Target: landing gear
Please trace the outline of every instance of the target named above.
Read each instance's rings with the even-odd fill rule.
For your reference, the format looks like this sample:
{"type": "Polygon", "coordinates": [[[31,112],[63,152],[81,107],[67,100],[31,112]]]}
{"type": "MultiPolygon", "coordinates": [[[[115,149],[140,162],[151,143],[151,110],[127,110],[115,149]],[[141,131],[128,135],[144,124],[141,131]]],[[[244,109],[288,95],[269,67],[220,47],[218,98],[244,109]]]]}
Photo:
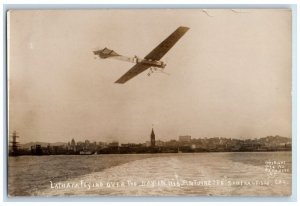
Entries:
{"type": "Polygon", "coordinates": [[[153,67],[150,67],[149,71],[147,75],[150,76],[151,76],[152,73],[154,73],[153,69],[154,71],[153,67]]]}
{"type": "Polygon", "coordinates": [[[152,67],[150,67],[149,72],[147,74],[150,78],[151,74],[156,73],[162,73],[167,75],[171,75],[168,73],[164,72],[164,68],[152,67]]]}

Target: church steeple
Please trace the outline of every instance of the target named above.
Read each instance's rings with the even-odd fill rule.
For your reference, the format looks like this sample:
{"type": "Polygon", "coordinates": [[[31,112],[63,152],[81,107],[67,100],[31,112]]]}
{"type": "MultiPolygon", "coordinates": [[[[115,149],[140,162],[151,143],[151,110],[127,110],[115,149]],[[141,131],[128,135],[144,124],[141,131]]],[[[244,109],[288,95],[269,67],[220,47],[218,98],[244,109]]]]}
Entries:
{"type": "Polygon", "coordinates": [[[155,147],[155,136],[153,128],[152,127],[151,138],[151,147],[155,147]]]}

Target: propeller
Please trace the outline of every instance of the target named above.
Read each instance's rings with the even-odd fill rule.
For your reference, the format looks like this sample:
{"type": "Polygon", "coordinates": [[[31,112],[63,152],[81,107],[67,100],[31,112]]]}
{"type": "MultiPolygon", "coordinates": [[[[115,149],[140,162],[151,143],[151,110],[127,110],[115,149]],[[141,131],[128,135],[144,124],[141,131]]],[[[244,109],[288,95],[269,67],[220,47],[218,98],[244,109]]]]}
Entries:
{"type": "Polygon", "coordinates": [[[165,75],[169,75],[171,74],[164,71],[165,70],[167,65],[168,65],[168,58],[166,57],[163,61],[165,65],[165,67],[163,68],[161,68],[160,73],[167,74],[165,75]]]}

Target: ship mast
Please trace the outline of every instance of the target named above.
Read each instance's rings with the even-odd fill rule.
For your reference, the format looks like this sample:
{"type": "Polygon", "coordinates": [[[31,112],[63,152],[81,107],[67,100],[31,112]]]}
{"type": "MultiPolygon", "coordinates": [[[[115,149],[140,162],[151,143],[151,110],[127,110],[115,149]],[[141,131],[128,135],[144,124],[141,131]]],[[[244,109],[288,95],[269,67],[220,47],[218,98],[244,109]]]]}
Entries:
{"type": "Polygon", "coordinates": [[[19,142],[17,142],[17,138],[19,138],[19,137],[16,132],[17,131],[14,131],[12,137],[12,142],[11,140],[12,148],[12,154],[13,156],[17,156],[18,154],[18,152],[19,142]]]}

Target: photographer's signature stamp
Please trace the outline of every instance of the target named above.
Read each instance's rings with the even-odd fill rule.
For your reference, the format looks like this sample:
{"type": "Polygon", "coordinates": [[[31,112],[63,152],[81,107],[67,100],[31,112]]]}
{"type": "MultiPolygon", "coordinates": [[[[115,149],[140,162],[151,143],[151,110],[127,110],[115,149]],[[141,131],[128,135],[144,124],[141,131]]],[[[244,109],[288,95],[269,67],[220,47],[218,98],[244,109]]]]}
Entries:
{"type": "Polygon", "coordinates": [[[266,162],[265,160],[265,172],[269,174],[267,175],[274,176],[281,173],[287,173],[291,172],[289,170],[286,166],[286,161],[267,160],[266,162]]]}

